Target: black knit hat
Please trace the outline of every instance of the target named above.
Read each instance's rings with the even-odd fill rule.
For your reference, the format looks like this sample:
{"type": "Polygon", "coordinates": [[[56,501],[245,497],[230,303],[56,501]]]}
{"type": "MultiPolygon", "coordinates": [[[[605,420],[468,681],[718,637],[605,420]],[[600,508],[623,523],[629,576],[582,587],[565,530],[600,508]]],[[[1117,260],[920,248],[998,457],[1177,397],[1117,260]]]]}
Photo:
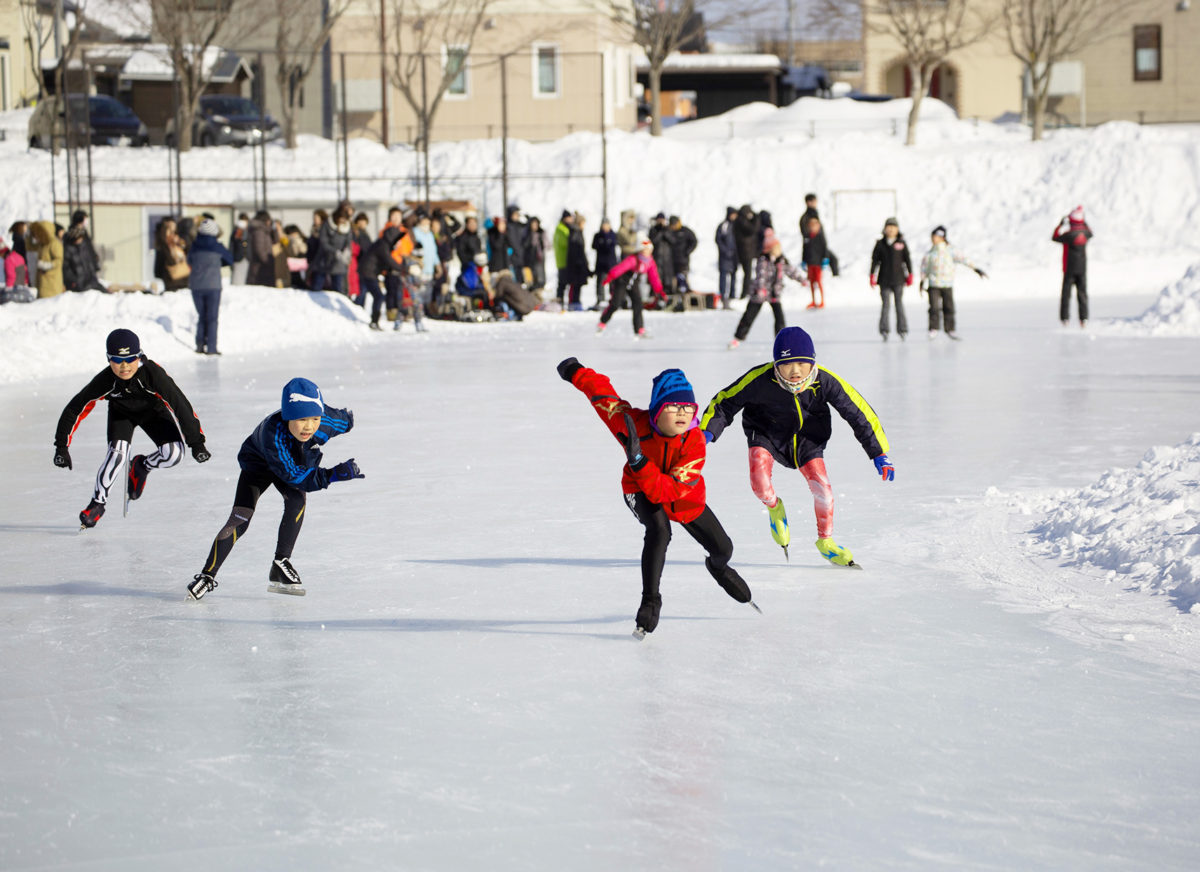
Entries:
{"type": "Polygon", "coordinates": [[[84,210],[80,209],[73,212],[71,218],[71,225],[77,225],[83,223],[88,217],[87,213],[84,210]]]}
{"type": "Polygon", "coordinates": [[[109,357],[129,357],[141,354],[140,341],[136,333],[129,329],[122,328],[112,331],[108,336],[106,342],[106,352],[109,357]]]}

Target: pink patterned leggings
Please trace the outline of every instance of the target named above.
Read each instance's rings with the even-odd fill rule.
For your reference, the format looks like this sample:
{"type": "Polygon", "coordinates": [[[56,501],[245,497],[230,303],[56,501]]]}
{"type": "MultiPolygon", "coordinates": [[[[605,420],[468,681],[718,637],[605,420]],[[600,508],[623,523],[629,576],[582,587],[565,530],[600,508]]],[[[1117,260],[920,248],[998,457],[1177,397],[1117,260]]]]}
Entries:
{"type": "MultiPolygon", "coordinates": [[[[814,458],[799,469],[807,481],[814,500],[814,508],[819,538],[829,538],[832,533],[834,499],[823,458],[814,458]]],[[[759,446],[751,446],[749,450],[749,460],[751,487],[756,496],[768,507],[773,507],[778,501],[771,482],[774,460],[770,452],[759,446]]]]}

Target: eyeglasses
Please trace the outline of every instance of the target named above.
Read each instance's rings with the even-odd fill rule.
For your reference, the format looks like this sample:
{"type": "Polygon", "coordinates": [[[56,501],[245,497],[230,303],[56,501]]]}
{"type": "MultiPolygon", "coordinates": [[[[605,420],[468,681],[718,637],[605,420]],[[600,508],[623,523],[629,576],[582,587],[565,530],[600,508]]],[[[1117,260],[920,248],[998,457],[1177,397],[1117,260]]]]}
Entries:
{"type": "Polygon", "coordinates": [[[680,414],[687,413],[694,416],[698,410],[698,404],[682,403],[668,403],[660,407],[660,411],[665,411],[671,414],[680,414]]]}
{"type": "Polygon", "coordinates": [[[107,356],[109,361],[115,363],[131,363],[137,361],[140,355],[135,354],[133,355],[110,355],[107,356]]]}

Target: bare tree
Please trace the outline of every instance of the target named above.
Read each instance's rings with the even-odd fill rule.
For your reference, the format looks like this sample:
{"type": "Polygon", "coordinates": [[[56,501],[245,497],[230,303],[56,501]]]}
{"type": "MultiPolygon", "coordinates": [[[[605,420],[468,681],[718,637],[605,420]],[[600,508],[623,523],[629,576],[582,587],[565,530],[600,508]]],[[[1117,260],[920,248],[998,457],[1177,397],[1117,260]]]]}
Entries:
{"type": "Polygon", "coordinates": [[[31,71],[38,87],[37,100],[42,99],[46,92],[45,81],[45,74],[42,64],[45,52],[53,36],[53,27],[49,26],[38,0],[20,0],[20,9],[25,43],[27,48],[26,54],[31,67],[31,71]]]}
{"type": "Polygon", "coordinates": [[[1090,46],[1125,28],[1135,7],[1145,4],[1139,0],[1004,0],[1002,9],[1010,50],[1024,67],[1032,86],[1032,138],[1035,142],[1043,138],[1052,69],[1054,65],[1075,55],[1090,46]]]}
{"type": "Polygon", "coordinates": [[[273,6],[276,20],[275,53],[277,64],[275,76],[278,90],[286,144],[289,149],[295,149],[297,144],[296,119],[299,95],[316,62],[319,53],[329,39],[333,29],[352,4],[354,0],[329,0],[323,16],[313,14],[312,0],[267,0],[273,6]]]}
{"type": "Polygon", "coordinates": [[[394,52],[388,76],[418,119],[417,144],[424,156],[426,185],[429,172],[428,147],[431,127],[443,97],[454,81],[462,74],[475,39],[494,0],[445,0],[439,3],[432,0],[391,0],[390,21],[394,38],[394,52]]]}
{"type": "Polygon", "coordinates": [[[210,81],[215,63],[212,54],[217,50],[216,39],[235,12],[254,0],[149,0],[143,15],[149,15],[149,29],[165,46],[165,53],[174,71],[180,95],[178,112],[175,121],[176,142],[180,151],[190,150],[192,143],[192,122],[201,97],[210,81]]]}

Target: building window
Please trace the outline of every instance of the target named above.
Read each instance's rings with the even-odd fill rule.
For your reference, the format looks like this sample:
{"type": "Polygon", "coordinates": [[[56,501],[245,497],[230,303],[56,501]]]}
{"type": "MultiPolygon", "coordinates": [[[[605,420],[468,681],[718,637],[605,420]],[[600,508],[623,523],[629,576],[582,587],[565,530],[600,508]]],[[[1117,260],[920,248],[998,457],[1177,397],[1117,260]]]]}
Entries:
{"type": "Polygon", "coordinates": [[[1134,27],[1133,33],[1134,47],[1134,81],[1160,81],[1162,77],[1161,34],[1161,25],[1142,25],[1134,27]]]}
{"type": "Polygon", "coordinates": [[[533,54],[534,68],[534,97],[558,97],[560,90],[560,74],[559,55],[557,46],[551,45],[535,45],[533,54]]]}
{"type": "Polygon", "coordinates": [[[444,63],[446,72],[453,75],[446,92],[449,97],[466,97],[468,93],[467,48],[460,46],[444,47],[444,63]]]}

